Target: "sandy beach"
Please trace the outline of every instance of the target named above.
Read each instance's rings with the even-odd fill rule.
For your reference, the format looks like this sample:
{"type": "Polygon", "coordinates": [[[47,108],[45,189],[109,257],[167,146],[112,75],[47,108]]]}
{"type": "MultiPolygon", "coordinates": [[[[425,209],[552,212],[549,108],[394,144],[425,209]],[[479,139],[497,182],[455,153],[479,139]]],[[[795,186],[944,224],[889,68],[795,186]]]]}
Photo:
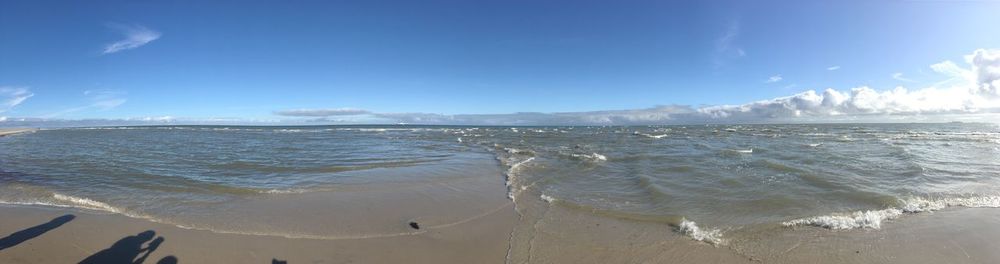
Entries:
{"type": "Polygon", "coordinates": [[[470,177],[435,183],[396,185],[383,183],[375,190],[361,184],[351,187],[365,191],[340,190],[333,192],[270,195],[236,204],[206,221],[216,224],[209,228],[200,226],[183,228],[167,219],[143,219],[105,212],[45,206],[0,205],[0,236],[7,236],[0,240],[0,263],[75,263],[88,259],[101,261],[83,263],[126,263],[119,260],[136,260],[148,253],[144,263],[170,263],[174,259],[181,263],[268,263],[273,259],[290,263],[503,263],[508,250],[508,240],[516,218],[511,203],[506,199],[502,179],[493,175],[469,173],[470,177]],[[283,230],[264,234],[240,234],[228,228],[250,228],[236,224],[228,227],[225,223],[240,223],[230,214],[254,218],[257,222],[272,223],[271,228],[283,230]],[[322,236],[306,237],[297,235],[287,230],[305,230],[322,236]],[[416,223],[419,229],[409,226],[410,222],[416,223]]]}
{"type": "Polygon", "coordinates": [[[0,128],[0,137],[5,136],[31,132],[35,131],[38,129],[28,128],[0,128]]]}
{"type": "MultiPolygon", "coordinates": [[[[285,238],[281,237],[215,233],[207,231],[185,229],[117,215],[99,214],[64,209],[5,205],[0,208],[4,220],[0,225],[0,233],[6,236],[0,240],[0,263],[70,263],[103,260],[95,263],[119,263],[114,260],[144,258],[146,263],[267,263],[271,261],[294,263],[504,263],[507,250],[507,232],[514,222],[510,210],[457,225],[418,234],[392,237],[334,240],[285,238]]],[[[1000,257],[994,237],[999,237],[1000,211],[988,209],[962,209],[909,217],[896,221],[883,230],[856,230],[837,232],[816,228],[781,230],[761,236],[756,243],[741,243],[756,246],[744,248],[715,247],[679,237],[664,239],[670,232],[659,232],[629,223],[606,219],[568,219],[563,226],[576,226],[580,232],[561,234],[542,233],[535,239],[532,259],[512,260],[511,263],[879,263],[987,263],[1000,257]],[[627,241],[627,247],[615,244],[627,241]]]]}
{"type": "Polygon", "coordinates": [[[502,215],[481,218],[464,224],[413,235],[380,238],[335,240],[293,239],[277,237],[215,233],[207,231],[191,230],[115,215],[102,215],[57,209],[13,207],[4,206],[0,211],[4,220],[0,227],[0,233],[11,236],[3,238],[0,263],[75,263],[94,256],[110,259],[133,259],[146,253],[138,250],[148,247],[156,238],[128,239],[148,230],[163,238],[162,243],[149,252],[146,263],[156,263],[171,255],[182,263],[267,263],[275,259],[294,263],[502,263],[507,248],[505,227],[509,227],[511,222],[502,215]],[[33,226],[43,225],[64,215],[73,215],[72,219],[58,226],[31,230],[33,226]],[[38,235],[29,239],[22,238],[30,235],[38,235]]]}
{"type": "MultiPolygon", "coordinates": [[[[812,225],[783,226],[794,217],[762,214],[766,218],[743,225],[718,225],[727,213],[777,212],[792,205],[784,201],[728,207],[713,202],[713,196],[691,199],[680,194],[698,195],[699,184],[661,193],[660,189],[693,177],[674,177],[655,185],[645,178],[632,178],[631,168],[657,166],[634,158],[640,165],[608,170],[629,162],[619,153],[603,151],[608,157],[566,154],[559,146],[546,153],[542,141],[533,152],[488,142],[481,145],[462,145],[446,129],[442,135],[419,131],[274,129],[266,131],[207,128],[127,128],[112,130],[46,130],[19,136],[5,137],[0,184],[0,263],[197,263],[457,263],[988,263],[997,259],[1000,213],[995,207],[995,198],[937,200],[941,208],[904,212],[890,218],[839,219],[852,227],[838,231],[812,225]],[[681,202],[689,210],[712,208],[713,217],[651,213],[643,202],[658,206],[681,202]],[[385,161],[378,158],[390,153],[409,153],[424,160],[414,161],[404,156],[385,161]],[[362,165],[328,163],[340,160],[363,160],[362,165]],[[297,145],[275,140],[302,140],[297,145]],[[351,152],[383,154],[367,156],[351,152]],[[327,154],[326,161],[313,163],[327,154]],[[604,177],[590,182],[587,177],[604,177]]],[[[723,164],[750,158],[765,159],[769,152],[755,151],[754,156],[710,155],[723,164]]],[[[824,210],[823,215],[842,216],[841,210],[824,210]]],[[[699,164],[686,159],[662,164],[699,164]]],[[[664,176],[686,169],[667,167],[664,176]]],[[[735,193],[738,181],[723,189],[735,193]]],[[[720,171],[703,175],[730,175],[720,171]]],[[[502,133],[520,133],[505,128],[502,133]]],[[[864,195],[845,198],[865,199],[864,195]]]]}
{"type": "Polygon", "coordinates": [[[960,264],[1000,263],[1000,36],[988,33],[1000,22],[1000,0],[798,1],[64,1],[0,0],[0,264],[75,263],[87,264],[266,263],[438,263],[533,264],[703,263],[960,264]]]}

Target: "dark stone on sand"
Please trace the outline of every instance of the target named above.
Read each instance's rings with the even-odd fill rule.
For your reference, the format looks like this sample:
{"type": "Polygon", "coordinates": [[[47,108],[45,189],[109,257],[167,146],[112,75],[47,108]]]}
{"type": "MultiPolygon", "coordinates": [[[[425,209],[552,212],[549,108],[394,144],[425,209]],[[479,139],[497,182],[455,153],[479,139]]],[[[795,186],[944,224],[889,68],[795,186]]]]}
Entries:
{"type": "Polygon", "coordinates": [[[420,228],[418,223],[414,222],[410,222],[409,225],[411,228],[419,230],[420,228]]]}

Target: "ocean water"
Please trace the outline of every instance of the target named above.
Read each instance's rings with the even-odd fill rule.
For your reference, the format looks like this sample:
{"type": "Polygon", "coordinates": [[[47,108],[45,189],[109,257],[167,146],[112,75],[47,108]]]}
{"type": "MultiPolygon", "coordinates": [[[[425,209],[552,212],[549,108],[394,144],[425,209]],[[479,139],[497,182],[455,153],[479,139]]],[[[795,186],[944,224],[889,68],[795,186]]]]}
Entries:
{"type": "Polygon", "coordinates": [[[330,193],[379,191],[380,186],[402,186],[460,181],[465,173],[487,173],[506,184],[506,196],[524,211],[525,199],[600,217],[662,224],[664,229],[707,244],[725,244],[746,229],[778,226],[788,228],[804,226],[833,229],[877,229],[899,217],[951,207],[1000,207],[1000,127],[994,124],[825,124],[817,125],[718,125],[599,127],[334,126],[294,127],[184,126],[65,128],[0,138],[0,203],[81,208],[218,231],[263,234],[279,233],[321,238],[335,231],[296,229],[301,223],[283,225],[274,215],[242,215],[234,203],[330,193]],[[224,212],[228,216],[226,225],[211,220],[224,212]]]}

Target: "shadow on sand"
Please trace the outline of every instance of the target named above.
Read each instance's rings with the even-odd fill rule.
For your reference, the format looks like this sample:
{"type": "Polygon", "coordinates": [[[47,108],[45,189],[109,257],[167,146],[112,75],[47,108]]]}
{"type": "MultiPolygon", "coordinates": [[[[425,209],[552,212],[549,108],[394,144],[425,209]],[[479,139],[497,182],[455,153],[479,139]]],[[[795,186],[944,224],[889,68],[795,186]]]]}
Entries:
{"type": "Polygon", "coordinates": [[[17,245],[21,243],[39,236],[64,224],[74,219],[74,215],[68,214],[52,219],[51,221],[23,230],[14,233],[4,238],[0,239],[0,251],[17,245]]]}
{"type": "MultiPolygon", "coordinates": [[[[136,264],[145,262],[146,258],[162,244],[165,240],[162,236],[154,238],[156,235],[155,231],[149,230],[133,236],[129,236],[121,239],[116,242],[109,248],[100,251],[81,261],[80,264],[136,264]],[[149,242],[144,248],[142,247],[149,242]]],[[[177,257],[172,256],[167,256],[156,263],[168,264],[178,263],[177,257]]]]}

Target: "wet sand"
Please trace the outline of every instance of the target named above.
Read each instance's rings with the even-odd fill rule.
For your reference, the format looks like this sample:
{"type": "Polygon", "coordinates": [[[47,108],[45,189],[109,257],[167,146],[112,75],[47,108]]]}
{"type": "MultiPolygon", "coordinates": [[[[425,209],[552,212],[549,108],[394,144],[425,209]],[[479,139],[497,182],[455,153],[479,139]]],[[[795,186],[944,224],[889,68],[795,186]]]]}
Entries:
{"type": "MultiPolygon", "coordinates": [[[[1000,259],[996,237],[1000,237],[1000,209],[959,209],[909,216],[889,222],[880,230],[831,231],[819,228],[779,228],[716,247],[684,237],[660,223],[646,223],[591,216],[567,208],[549,207],[534,213],[543,214],[539,221],[527,224],[529,236],[515,237],[514,251],[531,254],[512,254],[510,263],[893,263],[990,263],[1000,259]]],[[[0,236],[0,263],[75,263],[85,259],[141,258],[150,244],[158,244],[149,254],[145,263],[221,263],[266,263],[273,259],[295,263],[504,263],[507,256],[509,233],[517,217],[509,206],[488,215],[450,226],[432,229],[418,234],[386,237],[330,240],[218,233],[201,230],[193,230],[112,214],[100,214],[60,208],[0,205],[0,236]],[[156,234],[143,237],[142,233],[148,230],[156,234]]]]}
{"type": "Polygon", "coordinates": [[[7,235],[38,225],[67,214],[73,214],[75,218],[38,236],[0,251],[0,263],[76,263],[107,249],[117,247],[111,251],[123,252],[125,259],[143,255],[135,249],[147,247],[152,240],[141,241],[143,246],[121,245],[115,242],[148,230],[154,231],[156,237],[163,237],[163,242],[149,254],[146,263],[154,263],[171,255],[182,263],[267,263],[274,259],[297,263],[503,263],[507,248],[507,230],[512,222],[502,212],[492,217],[484,217],[464,224],[415,235],[380,238],[333,240],[305,239],[292,239],[280,237],[215,233],[208,231],[182,229],[174,226],[116,215],[101,215],[64,210],[5,206],[0,209],[0,215],[4,220],[0,225],[0,233],[7,235]]]}
{"type": "MultiPolygon", "coordinates": [[[[333,240],[284,238],[280,237],[215,233],[207,231],[185,229],[117,215],[96,214],[65,209],[24,206],[0,206],[0,233],[6,238],[0,238],[0,263],[75,263],[89,258],[101,260],[142,257],[150,244],[159,244],[147,255],[146,263],[223,263],[267,263],[274,259],[291,263],[504,263],[507,250],[507,233],[513,222],[508,210],[503,210],[495,216],[483,217],[462,224],[414,235],[378,238],[333,240]],[[148,230],[156,233],[142,238],[141,233],[148,230]]],[[[715,247],[682,237],[659,225],[584,216],[558,207],[545,212],[547,219],[563,218],[558,222],[542,221],[535,226],[556,226],[564,229],[542,228],[531,241],[530,256],[512,256],[512,263],[859,263],[990,263],[1000,259],[996,238],[1000,236],[1000,209],[960,209],[907,217],[892,222],[881,230],[832,231],[816,228],[801,228],[793,230],[777,230],[739,243],[740,247],[723,246],[715,247]],[[552,233],[556,230],[573,232],[552,233]]]]}
{"type": "Polygon", "coordinates": [[[1000,261],[1000,227],[1000,210],[993,208],[954,208],[936,212],[909,215],[884,223],[880,230],[869,229],[836,231],[812,227],[802,227],[791,230],[778,230],[759,232],[758,235],[739,242],[741,246],[735,249],[742,254],[749,255],[766,263],[995,263],[1000,261]]]}
{"type": "MultiPolygon", "coordinates": [[[[509,247],[509,237],[516,221],[513,205],[507,198],[499,167],[489,159],[465,165],[484,167],[475,171],[459,166],[465,172],[415,183],[406,181],[349,184],[330,191],[306,193],[257,195],[233,201],[208,213],[196,212],[202,219],[191,216],[189,211],[177,211],[174,215],[145,219],[98,211],[31,205],[0,205],[0,244],[0,263],[79,263],[124,263],[141,257],[148,252],[145,263],[222,263],[269,263],[273,259],[295,263],[504,263],[509,247]],[[416,222],[419,230],[410,226],[410,222],[416,222]],[[189,220],[200,224],[190,225],[189,220]]],[[[420,178],[422,173],[442,172],[431,168],[426,172],[416,169],[369,170],[361,173],[373,173],[388,177],[406,174],[420,178]]]]}

